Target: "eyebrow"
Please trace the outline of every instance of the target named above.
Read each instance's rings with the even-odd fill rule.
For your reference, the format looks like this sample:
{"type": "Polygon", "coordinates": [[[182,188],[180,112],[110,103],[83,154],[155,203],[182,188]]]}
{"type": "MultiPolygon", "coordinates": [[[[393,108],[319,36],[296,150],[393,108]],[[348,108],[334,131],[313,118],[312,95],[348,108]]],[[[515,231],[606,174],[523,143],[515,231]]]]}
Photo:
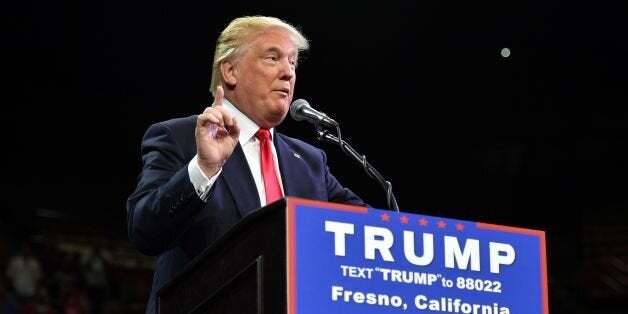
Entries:
{"type": "MultiPolygon", "coordinates": [[[[282,50],[279,46],[275,45],[271,45],[273,46],[268,47],[263,50],[264,53],[269,52],[274,52],[279,54],[283,54],[282,50]]],[[[298,50],[296,49],[295,48],[293,53],[288,53],[289,55],[293,54],[296,57],[298,57],[298,50]]]]}

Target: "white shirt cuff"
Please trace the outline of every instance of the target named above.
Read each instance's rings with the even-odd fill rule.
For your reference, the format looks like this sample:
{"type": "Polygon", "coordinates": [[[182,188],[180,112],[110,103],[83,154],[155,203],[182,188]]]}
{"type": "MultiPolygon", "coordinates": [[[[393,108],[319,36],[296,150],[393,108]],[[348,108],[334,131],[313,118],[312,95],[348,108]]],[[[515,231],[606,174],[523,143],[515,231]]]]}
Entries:
{"type": "Polygon", "coordinates": [[[215,182],[222,171],[222,167],[213,177],[209,178],[203,173],[198,164],[198,157],[196,154],[193,159],[189,162],[188,167],[188,171],[190,180],[194,187],[197,194],[202,201],[206,201],[212,186],[215,182]]]}

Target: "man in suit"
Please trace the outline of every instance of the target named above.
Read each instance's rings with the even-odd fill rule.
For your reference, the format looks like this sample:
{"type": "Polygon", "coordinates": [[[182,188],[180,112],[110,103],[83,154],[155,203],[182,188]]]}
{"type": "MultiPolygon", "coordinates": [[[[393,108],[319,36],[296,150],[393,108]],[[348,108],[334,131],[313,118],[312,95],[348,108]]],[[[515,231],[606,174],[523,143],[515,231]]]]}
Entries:
{"type": "Polygon", "coordinates": [[[217,40],[212,72],[211,90],[215,101],[199,115],[174,119],[154,124],[146,132],[141,147],[143,166],[136,189],[128,199],[128,231],[131,242],[143,253],[156,256],[152,291],[146,313],[155,313],[155,293],[161,287],[199,253],[215,241],[248,213],[283,196],[293,196],[316,200],[365,206],[364,202],[348,189],[343,187],[329,171],[324,152],[306,143],[276,132],[275,127],[281,123],[288,113],[294,92],[298,54],[308,48],[308,41],[294,26],[274,17],[252,16],[235,19],[226,27],[217,40]],[[259,133],[270,133],[272,143],[266,153],[260,151],[259,133]],[[262,171],[260,167],[271,164],[272,175],[262,171]],[[268,184],[271,175],[275,180],[268,184]]]}

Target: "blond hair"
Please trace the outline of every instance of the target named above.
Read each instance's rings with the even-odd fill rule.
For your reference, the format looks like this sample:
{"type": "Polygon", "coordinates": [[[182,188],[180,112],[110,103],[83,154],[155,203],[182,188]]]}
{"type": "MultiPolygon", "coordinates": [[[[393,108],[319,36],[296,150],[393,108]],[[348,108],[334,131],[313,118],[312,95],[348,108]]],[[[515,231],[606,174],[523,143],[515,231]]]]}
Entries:
{"type": "Polygon", "coordinates": [[[304,36],[297,28],[282,20],[274,17],[262,16],[247,16],[234,19],[221,33],[217,40],[212,68],[212,74],[210,91],[215,97],[216,87],[222,83],[222,78],[220,65],[223,61],[237,58],[245,49],[247,43],[258,34],[271,27],[279,27],[287,30],[290,34],[292,42],[299,52],[307,50],[309,46],[308,40],[304,36]]]}

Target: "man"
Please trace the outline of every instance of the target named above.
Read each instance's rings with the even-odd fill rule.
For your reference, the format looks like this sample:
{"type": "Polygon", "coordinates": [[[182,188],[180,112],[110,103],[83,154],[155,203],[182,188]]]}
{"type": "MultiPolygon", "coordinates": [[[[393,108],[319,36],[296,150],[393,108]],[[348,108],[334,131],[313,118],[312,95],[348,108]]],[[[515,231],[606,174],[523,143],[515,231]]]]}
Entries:
{"type": "Polygon", "coordinates": [[[39,282],[43,276],[39,260],[33,255],[31,246],[27,243],[22,243],[20,252],[10,258],[6,272],[6,276],[11,280],[16,294],[21,302],[29,302],[35,296],[39,282]]]}
{"type": "Polygon", "coordinates": [[[253,16],[238,18],[232,21],[221,34],[217,41],[210,89],[215,101],[199,115],[171,120],[152,125],[146,132],[141,148],[143,165],[136,190],[127,200],[129,240],[143,253],[156,256],[156,268],[147,313],[155,312],[155,292],[193,258],[217,239],[248,213],[283,196],[294,196],[303,198],[365,206],[364,202],[348,189],[342,187],[326,166],[326,154],[311,145],[276,132],[274,128],[286,118],[292,100],[296,78],[296,68],[299,52],[308,49],[308,41],[296,28],[274,17],[253,16]],[[272,140],[272,144],[265,145],[269,133],[272,140]],[[270,172],[261,170],[262,167],[270,167],[270,172]]]}

